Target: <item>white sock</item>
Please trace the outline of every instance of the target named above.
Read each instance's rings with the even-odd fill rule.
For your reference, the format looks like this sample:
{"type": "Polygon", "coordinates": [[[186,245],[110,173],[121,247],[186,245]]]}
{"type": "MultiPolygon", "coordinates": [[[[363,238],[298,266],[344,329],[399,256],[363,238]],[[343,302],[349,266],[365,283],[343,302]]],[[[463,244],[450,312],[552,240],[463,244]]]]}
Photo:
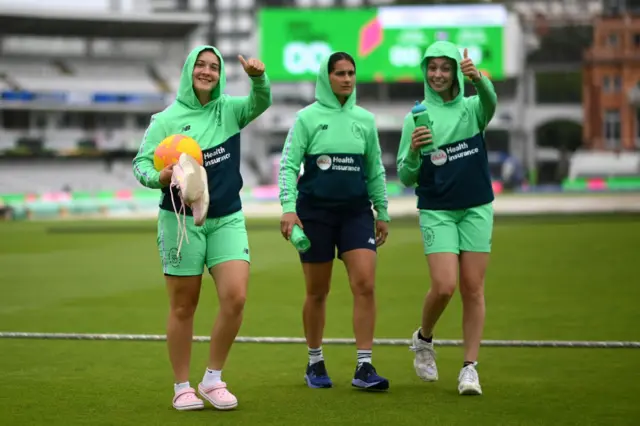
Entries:
{"type": "Polygon", "coordinates": [[[212,370],[208,368],[207,368],[204,375],[203,380],[202,382],[205,387],[208,387],[213,386],[221,382],[222,380],[221,381],[222,370],[212,370]]]}
{"type": "Polygon", "coordinates": [[[359,366],[364,363],[372,363],[372,350],[362,350],[358,349],[357,352],[357,356],[358,366],[359,366]]]}
{"type": "Polygon", "coordinates": [[[174,384],[174,392],[177,393],[182,390],[190,387],[190,385],[189,381],[186,381],[186,382],[174,384]]]}
{"type": "Polygon", "coordinates": [[[314,364],[316,363],[324,360],[323,356],[322,347],[318,347],[320,348],[308,348],[309,362],[309,364],[314,364]]]}

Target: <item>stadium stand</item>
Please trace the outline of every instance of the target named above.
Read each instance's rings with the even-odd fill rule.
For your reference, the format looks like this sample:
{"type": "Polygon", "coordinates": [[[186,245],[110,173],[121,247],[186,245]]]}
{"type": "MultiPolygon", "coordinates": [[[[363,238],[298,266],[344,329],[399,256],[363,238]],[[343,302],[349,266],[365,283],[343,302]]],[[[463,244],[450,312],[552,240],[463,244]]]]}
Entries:
{"type": "MultiPolygon", "coordinates": [[[[131,160],[140,143],[151,114],[161,110],[172,101],[177,87],[185,53],[191,45],[206,42],[205,32],[212,17],[204,10],[206,2],[139,0],[132,2],[95,2],[85,7],[63,0],[53,0],[45,8],[24,2],[24,6],[0,1],[0,31],[2,58],[0,66],[0,149],[6,156],[0,156],[0,194],[31,192],[41,193],[69,188],[82,191],[92,191],[140,188],[131,173],[131,160]],[[73,161],[59,161],[50,157],[73,157],[73,161]],[[110,10],[114,5],[124,10],[110,10]]],[[[251,169],[243,165],[248,183],[255,184],[251,169]]],[[[230,89],[238,91],[230,77],[230,89]]]]}
{"type": "MultiPolygon", "coordinates": [[[[0,157],[0,193],[56,190],[72,182],[87,190],[135,188],[137,184],[130,175],[130,160],[139,144],[151,114],[161,110],[170,102],[177,87],[185,52],[192,45],[212,40],[222,49],[227,60],[228,94],[244,94],[247,90],[246,80],[234,59],[237,54],[250,55],[257,53],[256,15],[261,7],[340,7],[376,6],[412,2],[384,0],[220,0],[213,2],[206,0],[162,0],[100,1],[78,7],[72,0],[51,0],[46,10],[36,7],[36,0],[19,3],[0,0],[0,93],[0,151],[5,151],[11,157],[0,157]],[[52,151],[76,159],[64,167],[39,157],[53,155],[52,151]],[[21,172],[7,158],[23,157],[28,153],[34,155],[31,163],[21,162],[21,172]],[[108,153],[109,160],[99,159],[99,152],[108,153]],[[76,157],[91,154],[84,162],[76,157]]],[[[543,148],[538,146],[535,135],[538,128],[559,119],[581,124],[582,108],[579,97],[554,103],[541,103],[536,94],[541,88],[550,94],[558,91],[538,83],[538,74],[546,72],[578,72],[581,66],[573,58],[579,58],[585,41],[580,39],[562,47],[559,60],[548,40],[578,28],[588,31],[591,20],[603,12],[602,0],[508,0],[509,22],[523,34],[520,46],[526,53],[511,75],[494,83],[501,102],[487,135],[495,177],[499,179],[514,163],[527,169],[536,169],[539,163],[558,163],[562,154],[546,140],[543,148]]],[[[273,82],[274,105],[253,125],[243,131],[243,175],[247,186],[273,184],[276,158],[297,110],[314,100],[313,82],[273,82]]],[[[395,154],[402,119],[422,90],[422,83],[359,83],[358,90],[359,102],[377,115],[384,161],[391,179],[395,177],[395,154]]],[[[579,175],[596,173],[596,162],[580,154],[572,162],[571,170],[579,175]]]]}

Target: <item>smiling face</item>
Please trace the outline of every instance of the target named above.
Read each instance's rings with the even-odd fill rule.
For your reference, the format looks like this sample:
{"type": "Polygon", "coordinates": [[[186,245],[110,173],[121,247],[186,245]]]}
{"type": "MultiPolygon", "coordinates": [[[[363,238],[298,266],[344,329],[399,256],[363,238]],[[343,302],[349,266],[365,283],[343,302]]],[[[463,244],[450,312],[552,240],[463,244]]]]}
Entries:
{"type": "Polygon", "coordinates": [[[197,94],[211,93],[218,83],[220,76],[220,62],[218,57],[212,52],[207,50],[200,53],[195,63],[192,76],[193,80],[193,88],[197,94]]]}
{"type": "Polygon", "coordinates": [[[427,72],[427,80],[430,87],[439,94],[447,93],[451,93],[451,89],[454,82],[454,78],[456,77],[456,69],[453,60],[449,58],[439,57],[434,58],[430,58],[428,63],[427,72]]]}
{"type": "Polygon", "coordinates": [[[329,73],[329,78],[332,91],[336,96],[345,98],[352,94],[355,86],[355,67],[348,59],[340,59],[333,65],[333,69],[329,73]]]}

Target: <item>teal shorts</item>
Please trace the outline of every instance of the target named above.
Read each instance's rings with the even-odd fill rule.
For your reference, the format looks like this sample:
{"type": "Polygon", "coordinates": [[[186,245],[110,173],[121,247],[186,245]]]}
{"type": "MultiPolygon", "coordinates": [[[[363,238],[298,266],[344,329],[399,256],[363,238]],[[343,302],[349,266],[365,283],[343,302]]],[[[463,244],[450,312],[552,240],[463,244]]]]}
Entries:
{"type": "Polygon", "coordinates": [[[462,251],[477,252],[491,252],[493,225],[493,203],[466,209],[456,210],[419,210],[419,222],[422,235],[425,254],[440,253],[453,253],[458,254],[462,251]]]}
{"type": "Polygon", "coordinates": [[[242,211],[218,218],[207,219],[202,227],[195,226],[191,216],[186,216],[186,238],[183,237],[179,257],[177,251],[179,242],[178,235],[178,221],[174,212],[160,209],[158,217],[158,229],[157,244],[161,259],[164,275],[185,276],[203,275],[205,268],[209,269],[219,264],[232,260],[242,260],[250,262],[248,238],[244,215],[242,211]]]}

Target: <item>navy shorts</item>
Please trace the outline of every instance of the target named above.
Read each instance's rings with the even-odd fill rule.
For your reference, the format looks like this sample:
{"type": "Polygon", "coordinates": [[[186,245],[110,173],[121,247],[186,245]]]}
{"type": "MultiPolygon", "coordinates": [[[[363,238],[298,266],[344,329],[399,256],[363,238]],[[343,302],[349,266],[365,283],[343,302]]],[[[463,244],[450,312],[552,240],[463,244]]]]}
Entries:
{"type": "Polygon", "coordinates": [[[339,211],[323,208],[310,208],[298,203],[297,214],[303,225],[305,234],[310,239],[311,247],[307,252],[300,254],[301,262],[331,262],[336,256],[340,258],[343,253],[357,249],[368,249],[376,252],[375,219],[371,209],[364,209],[353,211],[339,211]]]}

